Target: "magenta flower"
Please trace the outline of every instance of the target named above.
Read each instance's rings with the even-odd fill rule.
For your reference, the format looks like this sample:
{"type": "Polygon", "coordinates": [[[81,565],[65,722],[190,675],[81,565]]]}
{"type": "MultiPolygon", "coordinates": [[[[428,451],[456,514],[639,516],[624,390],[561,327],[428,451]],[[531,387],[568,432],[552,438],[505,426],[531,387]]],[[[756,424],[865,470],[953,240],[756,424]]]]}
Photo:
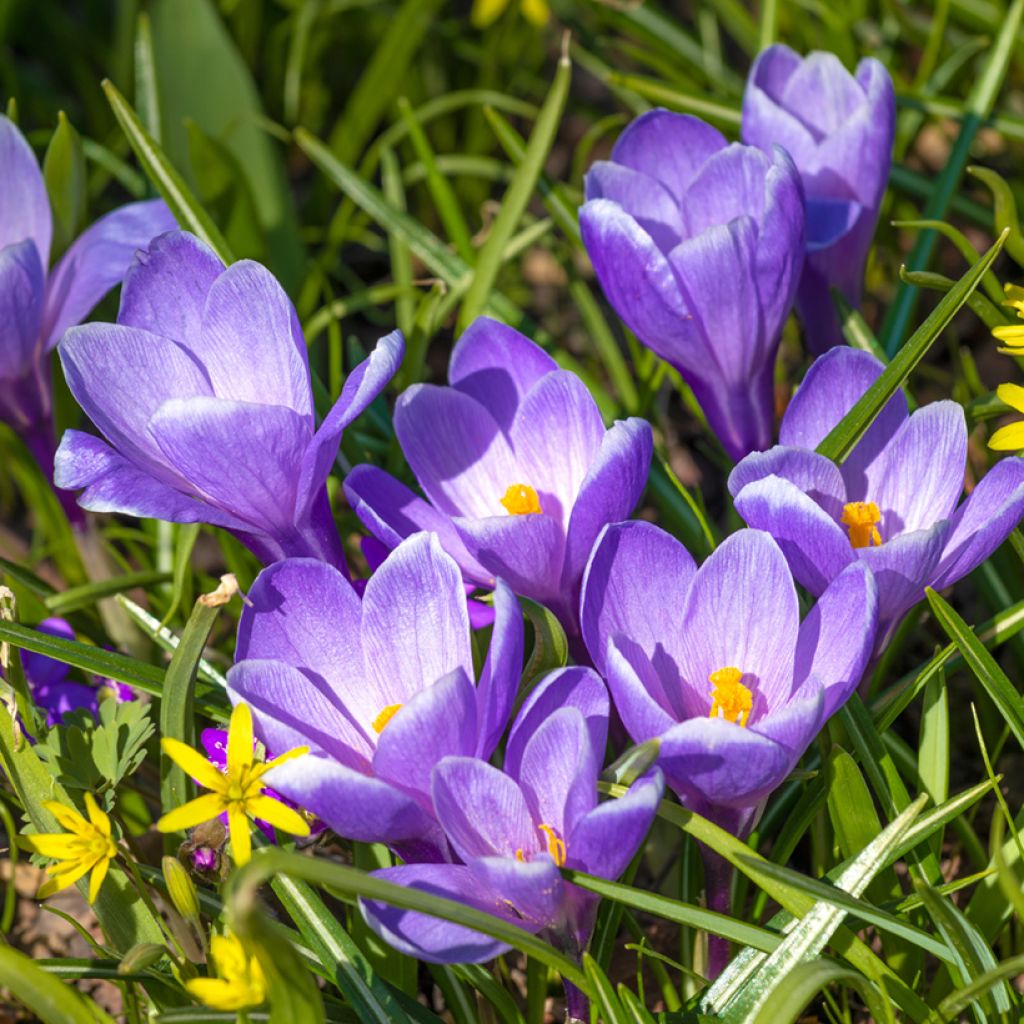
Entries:
{"type": "Polygon", "coordinates": [[[961,504],[967,454],[967,431],[962,408],[953,401],[938,401],[909,414],[904,396],[898,391],[840,467],[813,451],[883,371],[883,365],[868,353],[839,347],[814,361],[781,422],[779,447],[747,457],[734,470],[728,482],[737,509],[749,525],[769,532],[785,554],[796,580],[817,596],[851,564],[866,563],[876,578],[879,596],[878,651],[885,646],[903,615],[924,596],[924,587],[948,587],[982,563],[1006,538],[1024,514],[1024,460],[1012,456],[996,464],[961,504]]]}
{"type": "Polygon", "coordinates": [[[400,544],[367,582],[362,601],[338,570],[312,559],[289,559],[264,570],[253,585],[240,624],[235,664],[228,674],[230,696],[251,706],[257,735],[274,751],[309,745],[311,753],[270,772],[266,779],[279,792],[318,817],[340,835],[360,841],[388,843],[407,859],[443,860],[449,857],[448,845],[435,820],[430,798],[430,771],[445,755],[491,756],[510,716],[522,666],[524,624],[512,592],[499,580],[493,593],[496,613],[489,653],[476,686],[466,601],[459,569],[432,534],[421,533],[400,544]]]}
{"type": "Polygon", "coordinates": [[[574,635],[580,581],[588,553],[602,525],[629,517],[645,487],[652,447],[651,426],[637,418],[617,422],[606,430],[596,403],[582,382],[517,331],[488,318],[478,318],[460,338],[451,356],[448,387],[421,384],[411,387],[398,399],[394,426],[406,458],[428,500],[424,500],[376,466],[356,466],[344,483],[351,505],[369,530],[389,547],[418,530],[434,531],[469,581],[490,588],[499,576],[517,593],[550,606],[574,635]]]}
{"type": "Polygon", "coordinates": [[[645,345],[678,369],[693,390],[713,430],[732,459],[769,446],[773,438],[773,371],[783,326],[791,307],[804,260],[804,211],[799,178],[790,158],[778,147],[767,155],[749,146],[729,145],[718,131],[694,117],[654,109],[633,121],[616,143],[610,162],[597,162],[586,175],[586,202],[579,212],[582,236],[604,294],[620,317],[645,345]]]}
{"type": "Polygon", "coordinates": [[[787,149],[801,177],[806,203],[807,257],[797,293],[797,306],[811,349],[817,353],[844,342],[829,288],[838,288],[855,309],[859,304],[865,263],[891,167],[896,111],[892,80],[883,65],[871,58],[862,60],[852,76],[832,53],[816,52],[804,58],[780,43],[761,52],[751,70],[743,102],[742,140],[769,153],[777,144],[787,149]]]}
{"type": "MultiPolygon", "coordinates": [[[[438,761],[432,772],[432,794],[435,813],[460,863],[406,865],[375,872],[380,878],[459,901],[545,937],[578,962],[586,948],[595,920],[598,897],[564,881],[559,868],[565,867],[613,879],[619,876],[646,837],[662,794],[663,781],[657,768],[636,782],[623,798],[598,804],[596,783],[600,772],[607,730],[608,700],[603,686],[593,670],[573,667],[551,675],[540,684],[523,707],[510,734],[504,772],[478,758],[450,756],[438,761]]],[[[423,960],[442,963],[481,962],[505,952],[508,947],[471,929],[373,901],[362,901],[363,913],[373,929],[397,949],[423,960]]],[[[570,1019],[587,1019],[586,1004],[578,990],[566,985],[570,1019]]]]}
{"type": "Polygon", "coordinates": [[[258,263],[242,260],[227,268],[205,244],[185,232],[164,234],[136,258],[125,280],[117,324],[91,324],[68,331],[59,350],[71,392],[108,441],[77,431],[68,431],[60,444],[55,465],[57,486],[85,489],[78,502],[85,508],[181,522],[206,522],[230,530],[266,563],[290,556],[313,556],[344,569],[344,557],[324,487],[343,431],[383,389],[400,363],[404,345],[399,331],[380,340],[371,356],[351,372],[336,404],[317,430],[305,342],[293,306],[273,275],[258,263]]]}
{"type": "Polygon", "coordinates": [[[52,420],[52,396],[49,354],[67,328],[79,323],[115,284],[120,283],[136,249],[147,244],[154,236],[175,227],[172,215],[161,200],[128,204],[100,219],[77,239],[50,272],[52,216],[43,176],[33,151],[13,122],[0,114],[0,290],[0,419],[9,424],[22,438],[49,479],[52,475],[55,445],[52,420]]]}

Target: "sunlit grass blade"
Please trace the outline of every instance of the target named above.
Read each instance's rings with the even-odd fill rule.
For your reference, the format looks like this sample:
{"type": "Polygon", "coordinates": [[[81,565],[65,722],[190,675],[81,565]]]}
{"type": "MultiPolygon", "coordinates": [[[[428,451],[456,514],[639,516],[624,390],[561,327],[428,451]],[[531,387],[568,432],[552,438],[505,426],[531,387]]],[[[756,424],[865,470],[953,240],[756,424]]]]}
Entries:
{"type": "Polygon", "coordinates": [[[44,602],[48,611],[57,616],[65,616],[81,609],[91,607],[100,600],[136,588],[144,588],[169,581],[172,576],[165,572],[154,570],[144,570],[139,572],[127,573],[75,587],[49,595],[44,602]]]}
{"type": "Polygon", "coordinates": [[[838,463],[842,463],[882,409],[887,401],[906,380],[944,329],[966,302],[995,260],[1002,248],[1006,235],[1005,230],[991,248],[957,283],[945,296],[885,369],[878,379],[821,443],[816,451],[838,463]]]}
{"type": "Polygon", "coordinates": [[[756,1024],[791,1024],[803,1018],[803,1012],[816,995],[831,985],[838,984],[853,989],[864,1001],[873,1021],[879,1024],[892,1024],[894,1019],[889,999],[862,975],[828,959],[820,959],[798,965],[787,975],[785,987],[776,988],[754,1017],[744,1018],[756,1024]]]}

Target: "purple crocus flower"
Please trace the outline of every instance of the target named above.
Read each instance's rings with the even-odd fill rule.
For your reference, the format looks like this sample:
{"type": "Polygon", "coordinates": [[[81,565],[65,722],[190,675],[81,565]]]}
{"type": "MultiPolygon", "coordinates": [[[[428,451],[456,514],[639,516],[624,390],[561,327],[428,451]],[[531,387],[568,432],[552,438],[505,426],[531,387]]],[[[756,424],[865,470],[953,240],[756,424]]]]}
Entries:
{"type": "Polygon", "coordinates": [[[790,158],[778,147],[767,155],[752,147],[729,145],[719,131],[693,117],[656,109],[634,120],[615,144],[610,162],[597,162],[586,175],[586,203],[580,210],[581,233],[601,286],[613,308],[644,344],[679,370],[701,404],[711,427],[733,459],[769,446],[773,438],[773,371],[782,328],[791,307],[804,260],[804,211],[799,178],[790,158]]]}
{"type": "Polygon", "coordinates": [[[1003,542],[1024,514],[1024,460],[1009,457],[996,464],[977,485],[968,499],[961,503],[967,455],[967,432],[962,408],[953,401],[938,401],[909,414],[903,392],[897,392],[840,467],[813,451],[883,371],[882,363],[866,352],[840,347],[815,360],[781,421],[780,446],[748,457],[735,468],[728,482],[737,509],[749,525],[770,532],[785,553],[795,578],[817,596],[851,564],[863,562],[872,568],[879,590],[878,651],[885,646],[903,615],[923,597],[926,585],[938,589],[951,585],[978,566],[1003,542]]]}
{"type": "Polygon", "coordinates": [[[344,569],[344,557],[324,486],[343,431],[385,387],[400,362],[404,345],[399,331],[380,340],[371,356],[352,371],[335,406],[316,430],[306,346],[293,306],[275,278],[260,264],[243,259],[227,268],[205,244],[186,232],[163,234],[137,256],[125,279],[117,324],[91,324],[68,331],[59,349],[67,380],[77,400],[109,442],[75,430],[65,433],[56,457],[56,482],[63,488],[86,488],[78,502],[85,508],[181,522],[206,522],[232,531],[266,564],[287,556],[312,556],[344,569]]]}
{"type": "Polygon", "coordinates": [[[421,533],[401,543],[367,582],[362,601],[338,570],[312,559],[289,559],[262,571],[252,588],[240,622],[235,664],[227,675],[231,699],[250,704],[257,734],[270,749],[283,750],[306,744],[312,753],[267,774],[276,790],[318,817],[340,835],[360,841],[389,843],[407,859],[444,860],[449,847],[435,820],[429,796],[430,770],[444,755],[491,756],[508,720],[522,668],[523,622],[513,594],[498,580],[494,596],[496,614],[489,653],[476,686],[465,596],[459,569],[432,534],[421,533]]]}
{"type": "MultiPolygon", "coordinates": [[[[478,758],[448,756],[433,768],[432,793],[435,813],[461,863],[406,865],[374,872],[380,878],[459,901],[545,937],[577,962],[588,944],[599,898],[565,881],[558,869],[565,867],[612,879],[620,875],[646,836],[662,795],[663,779],[657,768],[638,780],[622,798],[598,804],[596,787],[607,733],[608,699],[604,687],[592,669],[572,668],[548,677],[524,704],[510,735],[503,772],[478,758]]],[[[363,901],[364,916],[376,932],[401,951],[428,962],[483,962],[507,951],[508,947],[474,930],[374,901],[363,901]]],[[[586,1004],[579,992],[567,984],[569,1020],[587,1020],[586,1004]]]]}
{"type": "Polygon", "coordinates": [[[890,171],[895,127],[895,95],[889,72],[876,59],[863,59],[852,76],[833,53],[815,52],[804,58],[780,43],[765,50],[753,64],[744,97],[741,134],[744,142],[770,153],[774,145],[782,145],[792,157],[802,180],[806,205],[807,257],[797,293],[797,306],[811,350],[821,352],[844,341],[829,289],[838,288],[853,307],[859,306],[864,268],[890,171]]]}
{"type": "Polygon", "coordinates": [[[402,449],[428,500],[424,501],[384,471],[368,465],[355,467],[344,482],[349,501],[368,529],[389,547],[418,529],[434,531],[469,581],[490,588],[499,575],[515,592],[549,606],[557,614],[570,634],[577,634],[576,613],[581,576],[588,553],[602,525],[629,517],[645,487],[652,449],[651,426],[636,417],[618,422],[606,430],[597,406],[585,385],[519,332],[488,318],[478,318],[459,339],[451,356],[448,387],[420,384],[405,390],[397,404],[393,423],[402,449]]]}
{"type": "MultiPolygon", "coordinates": [[[[22,665],[34,702],[47,713],[46,726],[51,727],[61,723],[66,714],[84,708],[94,717],[98,717],[99,699],[108,692],[119,702],[134,700],[135,696],[131,688],[111,680],[97,677],[95,687],[69,679],[70,667],[64,663],[38,653],[23,651],[21,655],[22,665]]],[[[39,623],[36,629],[40,632],[60,639],[75,640],[75,634],[70,624],[62,618],[49,618],[39,623]]]]}
{"type": "Polygon", "coordinates": [[[48,356],[67,328],[80,322],[114,285],[120,282],[136,249],[148,243],[154,236],[176,226],[167,206],[159,200],[128,204],[100,219],[78,238],[50,272],[49,264],[53,226],[51,210],[42,173],[33,151],[14,123],[0,114],[0,290],[0,419],[9,424],[21,437],[49,479],[52,475],[55,445],[52,420],[51,372],[48,356]]]}

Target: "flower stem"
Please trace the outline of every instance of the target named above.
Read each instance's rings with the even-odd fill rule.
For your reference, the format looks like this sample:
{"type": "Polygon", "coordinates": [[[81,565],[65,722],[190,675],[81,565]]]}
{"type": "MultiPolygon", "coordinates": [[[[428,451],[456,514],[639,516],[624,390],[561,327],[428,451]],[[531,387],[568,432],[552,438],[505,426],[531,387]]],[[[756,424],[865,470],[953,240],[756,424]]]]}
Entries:
{"type": "MultiPolygon", "coordinates": [[[[708,909],[725,914],[729,914],[731,902],[732,869],[728,862],[717,853],[702,843],[700,847],[704,867],[705,889],[708,909]]],[[[710,981],[714,981],[721,973],[729,961],[730,945],[727,939],[708,933],[708,958],[706,975],[710,981]]]]}

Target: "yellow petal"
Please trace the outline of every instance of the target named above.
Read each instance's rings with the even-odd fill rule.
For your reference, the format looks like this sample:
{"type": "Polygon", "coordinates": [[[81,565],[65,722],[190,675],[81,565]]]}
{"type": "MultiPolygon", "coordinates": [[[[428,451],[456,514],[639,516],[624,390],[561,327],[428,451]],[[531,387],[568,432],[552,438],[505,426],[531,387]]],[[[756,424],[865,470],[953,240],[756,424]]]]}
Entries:
{"type": "Polygon", "coordinates": [[[18,847],[26,851],[57,859],[67,859],[77,856],[75,845],[77,839],[73,834],[61,833],[59,834],[39,834],[22,836],[18,837],[17,842],[18,847]]]}
{"type": "Polygon", "coordinates": [[[231,809],[229,813],[229,829],[233,858],[236,866],[242,866],[250,861],[252,845],[249,822],[245,814],[240,810],[231,809]]]}
{"type": "Polygon", "coordinates": [[[110,860],[106,858],[101,858],[94,867],[91,875],[89,884],[88,901],[90,905],[94,904],[104,880],[108,872],[110,860]]]}
{"type": "Polygon", "coordinates": [[[522,12],[525,18],[536,26],[544,26],[550,18],[550,9],[546,0],[522,0],[521,7],[522,12]]]}
{"type": "Polygon", "coordinates": [[[1024,337],[1024,325],[1016,324],[994,327],[991,333],[998,339],[1011,344],[1019,343],[1024,337]]]}
{"type": "Polygon", "coordinates": [[[227,757],[227,764],[229,772],[234,768],[239,768],[249,766],[253,763],[253,750],[254,740],[252,716],[248,705],[244,703],[238,703],[232,713],[229,725],[227,757]]]}
{"type": "Polygon", "coordinates": [[[474,0],[471,16],[471,23],[478,28],[485,28],[496,20],[500,16],[507,6],[509,0],[474,0]]]}
{"type": "Polygon", "coordinates": [[[259,766],[259,775],[286,762],[305,755],[309,753],[309,746],[300,746],[287,751],[267,762],[263,765],[259,766]]]}
{"type": "Polygon", "coordinates": [[[51,867],[48,871],[52,872],[51,877],[40,887],[36,898],[43,899],[74,884],[92,868],[93,862],[89,860],[71,862],[66,867],[62,865],[51,867]],[[55,871],[53,867],[58,867],[62,869],[55,871]]]}
{"type": "Polygon", "coordinates": [[[1011,383],[1004,383],[997,388],[997,395],[1000,400],[1018,411],[1024,413],[1024,387],[1011,383]]]}
{"type": "Polygon", "coordinates": [[[111,836],[111,823],[109,818],[106,813],[101,810],[91,792],[85,792],[85,802],[89,820],[96,829],[104,836],[108,838],[111,836]]]}
{"type": "Polygon", "coordinates": [[[988,446],[993,450],[1006,451],[1013,451],[1024,450],[1024,422],[1018,422],[1001,428],[994,433],[988,442],[988,446]]]}
{"type": "Polygon", "coordinates": [[[42,806],[51,813],[61,826],[74,834],[80,835],[89,830],[89,823],[74,809],[57,801],[43,801],[42,806]]]}
{"type": "Polygon", "coordinates": [[[228,808],[220,794],[208,793],[166,813],[157,823],[158,830],[162,832],[173,832],[193,827],[216,817],[228,808]]]}
{"type": "Polygon", "coordinates": [[[227,785],[225,776],[202,754],[180,741],[172,738],[164,738],[161,742],[162,751],[183,770],[205,788],[215,791],[224,791],[227,785]]]}
{"type": "Polygon", "coordinates": [[[246,801],[246,808],[250,816],[264,820],[276,828],[288,833],[300,836],[307,836],[310,832],[308,822],[296,811],[277,800],[265,795],[261,795],[246,801]]]}
{"type": "Polygon", "coordinates": [[[190,994],[205,1005],[216,1010],[235,1011],[254,1004],[245,999],[248,994],[246,989],[237,986],[221,979],[209,978],[199,978],[187,981],[184,985],[190,994]]]}

